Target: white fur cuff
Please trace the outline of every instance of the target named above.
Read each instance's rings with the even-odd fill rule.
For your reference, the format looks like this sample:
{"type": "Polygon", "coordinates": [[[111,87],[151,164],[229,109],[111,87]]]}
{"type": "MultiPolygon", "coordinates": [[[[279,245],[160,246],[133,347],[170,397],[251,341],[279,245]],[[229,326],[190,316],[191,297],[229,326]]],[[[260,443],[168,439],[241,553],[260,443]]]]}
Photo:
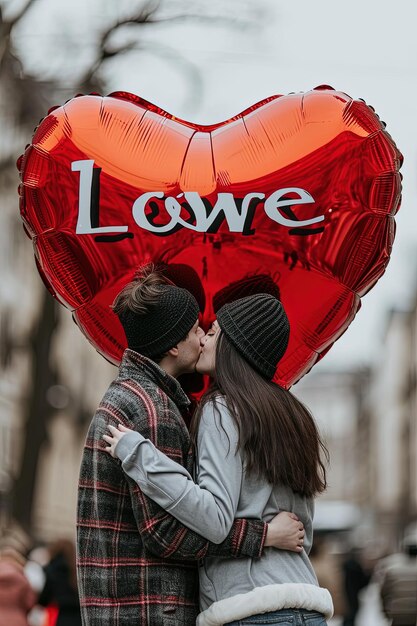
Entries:
{"type": "Polygon", "coordinates": [[[215,602],[206,610],[199,614],[197,621],[197,626],[219,626],[254,615],[285,609],[302,609],[322,613],[327,619],[333,616],[333,604],[331,596],[328,590],[314,585],[294,583],[286,583],[282,584],[275,584],[258,587],[247,593],[238,595],[215,602]]]}

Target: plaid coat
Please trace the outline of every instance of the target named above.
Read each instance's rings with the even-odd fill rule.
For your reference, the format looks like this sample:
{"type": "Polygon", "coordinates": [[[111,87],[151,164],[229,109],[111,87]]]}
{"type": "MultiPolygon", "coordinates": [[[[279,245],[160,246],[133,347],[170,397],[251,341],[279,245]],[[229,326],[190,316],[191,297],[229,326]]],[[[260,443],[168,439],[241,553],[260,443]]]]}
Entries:
{"type": "Polygon", "coordinates": [[[78,490],[77,551],[78,581],[84,626],[194,625],[198,611],[198,581],[197,562],[205,556],[224,556],[235,558],[242,556],[261,557],[267,525],[257,520],[236,520],[228,538],[220,545],[212,544],[184,526],[143,494],[138,486],[124,474],[119,462],[104,451],[106,445],[101,436],[107,432],[107,425],[120,423],[139,431],[169,456],[192,472],[193,459],[189,434],[180,412],[188,406],[189,402],[179,383],[150,360],[128,349],[124,354],[117,379],[111,383],[98,408],[90,426],[83,453],[78,490]]]}

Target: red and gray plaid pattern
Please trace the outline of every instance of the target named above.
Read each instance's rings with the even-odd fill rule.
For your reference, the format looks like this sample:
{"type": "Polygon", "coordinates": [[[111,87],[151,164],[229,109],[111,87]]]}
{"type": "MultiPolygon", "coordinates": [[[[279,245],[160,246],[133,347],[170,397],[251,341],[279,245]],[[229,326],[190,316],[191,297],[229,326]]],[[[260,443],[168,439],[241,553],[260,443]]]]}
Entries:
{"type": "Polygon", "coordinates": [[[266,534],[266,524],[257,520],[236,520],[228,538],[220,545],[212,544],[184,526],[144,495],[136,484],[124,475],[119,462],[104,451],[105,443],[102,438],[109,424],[121,423],[142,433],[169,456],[192,472],[193,459],[189,434],[181,415],[188,405],[188,400],[178,382],[151,361],[130,350],[126,350],[116,380],[111,384],[98,408],[90,426],[83,453],[78,490],[77,549],[78,581],[84,626],[194,625],[198,611],[198,584],[197,561],[205,556],[224,556],[235,558],[242,556],[260,557],[266,534]]]}

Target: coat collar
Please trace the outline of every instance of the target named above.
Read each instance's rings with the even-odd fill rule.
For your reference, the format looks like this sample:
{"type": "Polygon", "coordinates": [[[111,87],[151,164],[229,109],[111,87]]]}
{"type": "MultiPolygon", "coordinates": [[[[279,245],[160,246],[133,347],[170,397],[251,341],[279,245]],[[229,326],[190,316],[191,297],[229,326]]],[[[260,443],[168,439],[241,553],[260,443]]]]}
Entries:
{"type": "Polygon", "coordinates": [[[177,406],[182,408],[189,406],[190,402],[178,381],[164,370],[160,366],[150,359],[130,349],[126,349],[123,356],[119,369],[119,376],[130,378],[141,384],[146,380],[152,382],[169,396],[174,401],[177,406]]]}

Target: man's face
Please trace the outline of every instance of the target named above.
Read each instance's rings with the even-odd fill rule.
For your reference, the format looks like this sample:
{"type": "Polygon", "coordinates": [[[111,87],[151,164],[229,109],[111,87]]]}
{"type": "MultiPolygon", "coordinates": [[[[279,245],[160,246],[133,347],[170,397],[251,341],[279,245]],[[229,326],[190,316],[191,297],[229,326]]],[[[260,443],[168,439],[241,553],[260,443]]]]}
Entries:
{"type": "Polygon", "coordinates": [[[177,347],[178,349],[177,365],[181,374],[186,373],[191,373],[196,371],[196,364],[199,358],[201,351],[201,341],[204,336],[204,331],[199,325],[199,320],[197,320],[185,339],[178,343],[177,347]]]}

